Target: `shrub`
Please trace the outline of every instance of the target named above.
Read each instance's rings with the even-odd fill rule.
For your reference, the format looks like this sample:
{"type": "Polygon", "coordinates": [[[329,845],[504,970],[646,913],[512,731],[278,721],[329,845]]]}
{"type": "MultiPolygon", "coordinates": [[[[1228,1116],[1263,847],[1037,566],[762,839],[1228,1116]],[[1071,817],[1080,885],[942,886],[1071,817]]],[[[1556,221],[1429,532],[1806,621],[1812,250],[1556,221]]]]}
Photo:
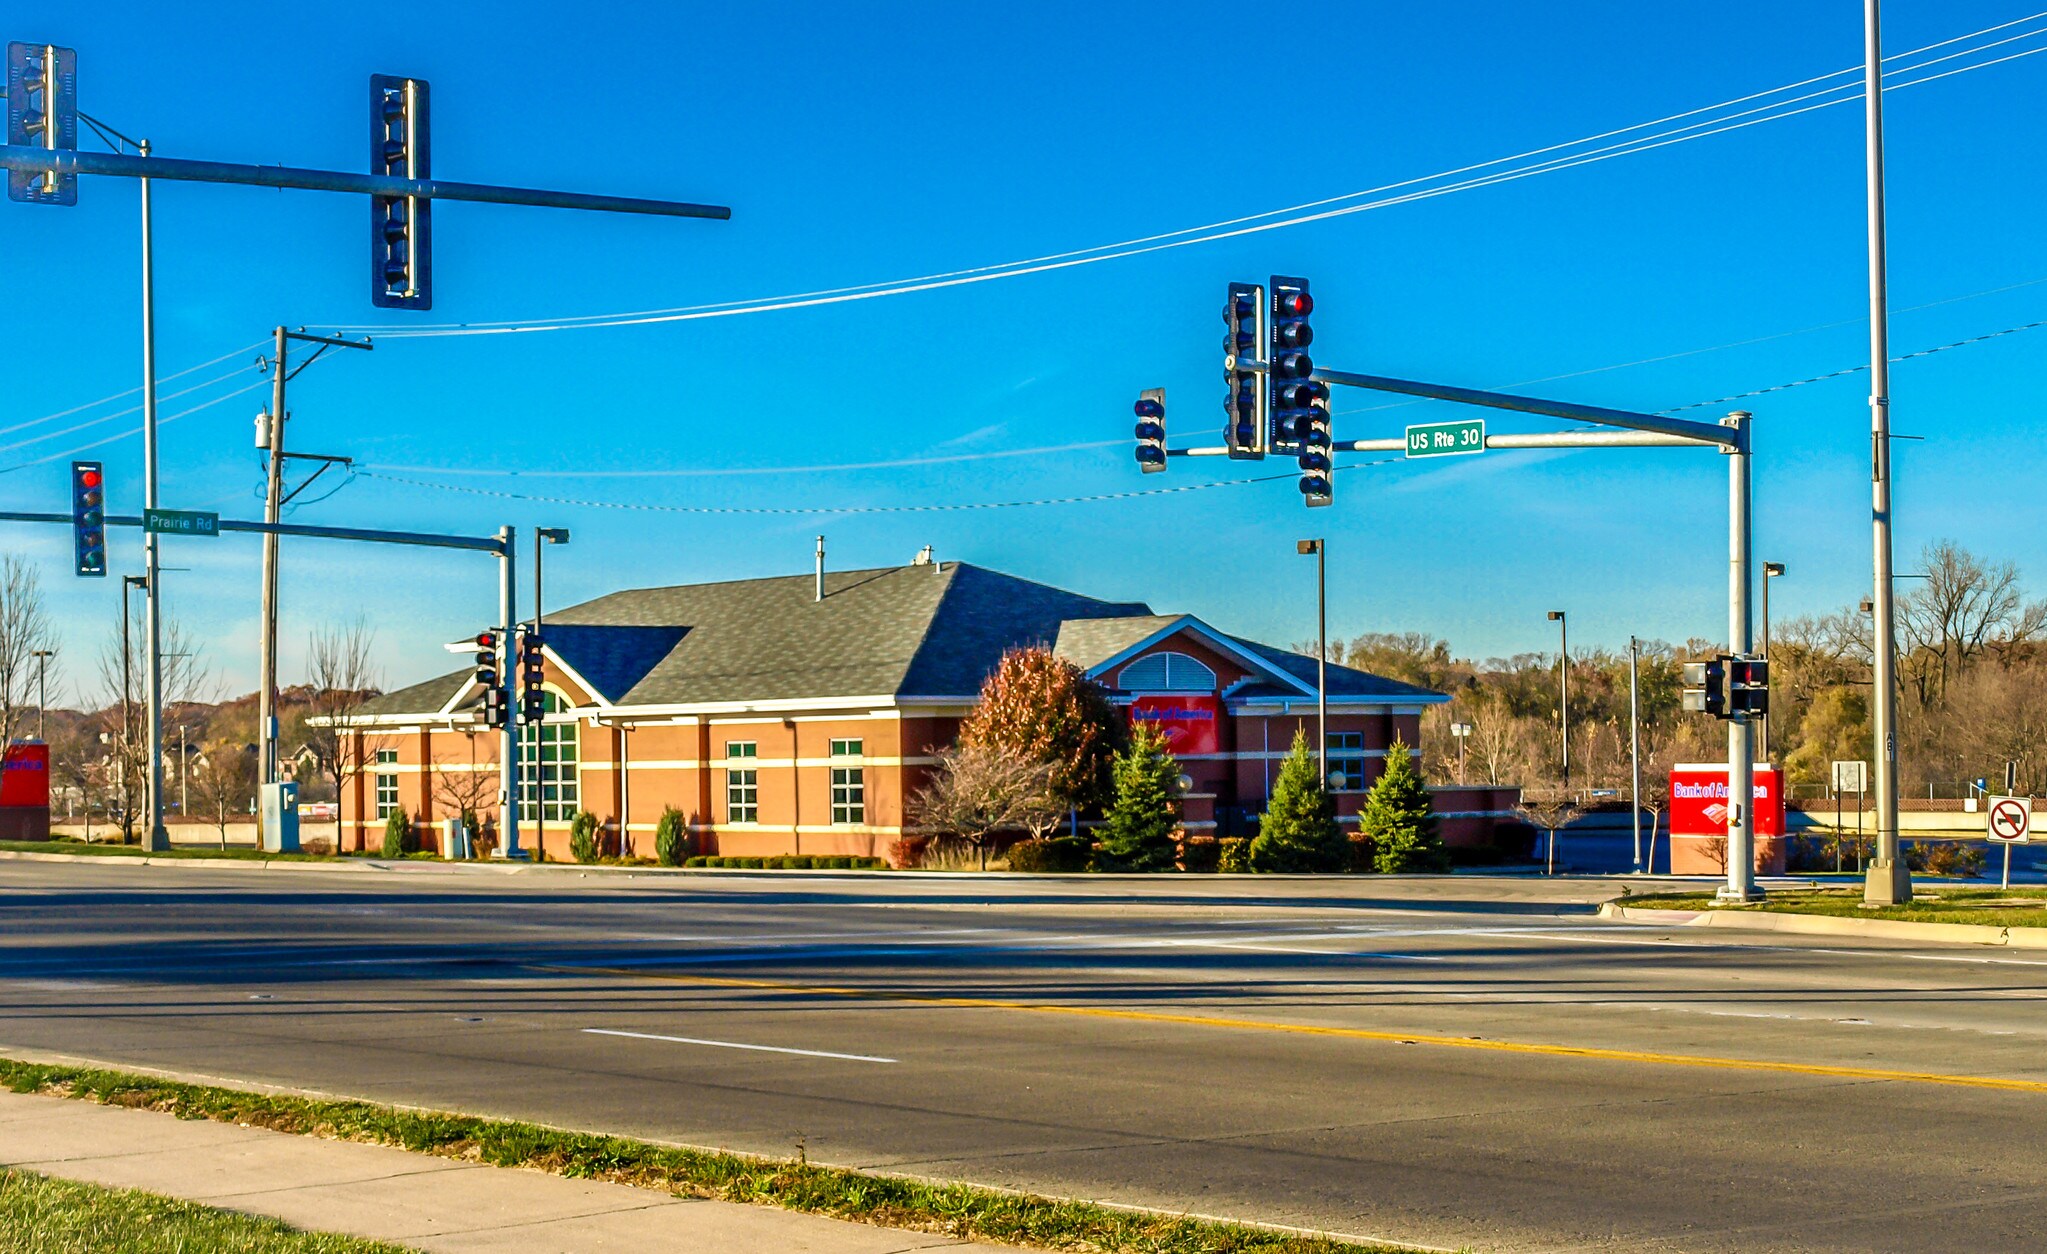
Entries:
{"type": "Polygon", "coordinates": [[[655,836],[656,857],[662,866],[682,866],[691,853],[693,844],[686,820],[680,811],[671,806],[664,809],[657,824],[655,836]]]}
{"type": "Polygon", "coordinates": [[[1151,725],[1140,723],[1133,729],[1127,747],[1115,757],[1112,770],[1113,797],[1092,862],[1095,870],[1145,872],[1173,870],[1178,852],[1175,836],[1179,824],[1178,801],[1179,764],[1168,750],[1164,735],[1151,725]]]}
{"type": "Polygon", "coordinates": [[[402,810],[395,808],[387,818],[383,835],[381,855],[389,859],[400,858],[404,855],[410,834],[410,817],[402,810]]]}
{"type": "Polygon", "coordinates": [[[1326,873],[1342,871],[1349,862],[1349,842],[1335,822],[1333,800],[1320,781],[1315,757],[1310,751],[1304,730],[1297,730],[1291,749],[1280,770],[1257,836],[1251,841],[1250,866],[1253,871],[1285,873],[1326,873]]]}
{"type": "Polygon", "coordinates": [[[1387,750],[1384,771],[1371,790],[1360,818],[1360,833],[1370,841],[1374,869],[1382,873],[1448,871],[1450,862],[1441,840],[1428,791],[1413,762],[1409,747],[1397,735],[1387,750]]]}
{"type": "Polygon", "coordinates": [[[1183,870],[1189,873],[1213,873],[1218,870],[1221,853],[1219,841],[1211,837],[1190,837],[1183,842],[1180,849],[1180,864],[1183,870]]]}
{"type": "Polygon", "coordinates": [[[1251,872],[1250,856],[1251,838],[1226,838],[1217,841],[1218,855],[1217,870],[1221,873],[1241,874],[1251,872]]]}
{"type": "Polygon", "coordinates": [[[1013,872],[1032,873],[1068,873],[1088,870],[1090,854],[1088,842],[1082,838],[1062,837],[1050,839],[1025,840],[1016,843],[1008,849],[1008,869],[1013,872]]]}
{"type": "Polygon", "coordinates": [[[890,843],[890,860],[896,865],[906,869],[914,869],[921,866],[926,852],[934,842],[931,836],[913,836],[890,843]]]}
{"type": "Polygon", "coordinates": [[[855,865],[855,858],[847,855],[837,855],[822,860],[832,869],[852,869],[855,865]]]}
{"type": "Polygon", "coordinates": [[[712,865],[713,859],[707,856],[698,855],[687,858],[684,865],[693,868],[706,867],[712,865]]]}
{"type": "Polygon", "coordinates": [[[327,836],[301,840],[300,845],[300,852],[316,856],[332,856],[335,851],[335,841],[327,836]]]}
{"type": "Polygon", "coordinates": [[[744,869],[764,869],[766,861],[763,857],[755,856],[742,856],[724,859],[724,865],[744,869]]]}
{"type": "Polygon", "coordinates": [[[1981,873],[1985,860],[1984,848],[1971,843],[1960,841],[1922,841],[1909,844],[1905,849],[1909,869],[1937,876],[1975,877],[1981,873]]]}
{"type": "Polygon", "coordinates": [[[599,835],[599,825],[596,816],[588,810],[578,810],[571,819],[569,834],[570,847],[572,855],[578,863],[589,864],[596,862],[601,854],[598,843],[599,835]]]}

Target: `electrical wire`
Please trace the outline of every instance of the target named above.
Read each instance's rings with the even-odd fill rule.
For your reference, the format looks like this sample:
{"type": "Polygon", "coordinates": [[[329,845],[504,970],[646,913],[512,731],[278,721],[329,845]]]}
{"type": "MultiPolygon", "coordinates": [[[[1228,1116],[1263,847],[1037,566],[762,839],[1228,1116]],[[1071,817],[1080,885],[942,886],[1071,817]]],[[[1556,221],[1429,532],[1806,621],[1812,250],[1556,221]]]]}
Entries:
{"type": "MultiPolygon", "coordinates": [[[[0,436],[12,434],[44,423],[61,419],[141,392],[142,388],[138,386],[38,418],[30,419],[0,428],[0,436]]],[[[158,378],[160,385],[241,355],[267,342],[257,341],[198,364],[158,378]]],[[[133,409],[124,412],[138,412],[133,409]]]]}
{"type": "Polygon", "coordinates": [[[383,471],[483,477],[624,478],[670,478],[774,475],[890,469],[1026,457],[1125,446],[1126,440],[1103,440],[1027,448],[861,462],[790,466],[714,468],[663,468],[616,470],[586,470],[549,468],[518,470],[369,463],[358,463],[365,468],[383,471]]]}
{"type": "MultiPolygon", "coordinates": [[[[0,453],[12,452],[35,444],[73,434],[124,417],[142,412],[143,406],[136,405],[67,427],[43,433],[6,445],[0,445],[0,453]]],[[[199,392],[223,382],[239,377],[244,371],[236,370],[159,397],[159,402],[173,400],[199,392]]]]}
{"type": "MultiPolygon", "coordinates": [[[[1717,134],[1861,99],[1861,88],[1852,82],[1591,151],[1377,201],[1244,228],[1242,224],[1520,160],[1724,108],[1854,72],[1850,69],[1562,144],[1419,178],[1200,227],[995,266],[948,272],[893,283],[821,290],[747,303],[726,302],[623,314],[401,328],[336,327],[340,330],[376,329],[391,339],[519,333],[647,324],[732,316],[890,296],[1066,268],[1307,223],[1555,171],[1717,134]],[[1800,110],[1783,107],[1837,93],[1836,98],[1800,110]],[[1733,121],[1759,112],[1766,115],[1743,122],[1733,121]]],[[[1887,72],[1887,77],[1910,74],[1938,64],[2046,33],[2047,28],[2038,28],[1887,72]]],[[[2033,21],[2043,12],[1885,58],[1888,63],[2033,21]]],[[[1885,90],[1913,86],[2045,51],[2035,49],[1896,84],[1885,90]]]]}

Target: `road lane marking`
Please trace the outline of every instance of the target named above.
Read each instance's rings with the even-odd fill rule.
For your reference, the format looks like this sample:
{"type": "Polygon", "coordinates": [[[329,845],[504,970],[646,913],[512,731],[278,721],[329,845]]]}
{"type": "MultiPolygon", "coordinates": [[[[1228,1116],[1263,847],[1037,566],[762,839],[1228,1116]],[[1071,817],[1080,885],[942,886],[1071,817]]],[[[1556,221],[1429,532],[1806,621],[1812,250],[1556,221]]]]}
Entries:
{"type": "Polygon", "coordinates": [[[583,1033],[636,1039],[823,1058],[888,1064],[897,1063],[896,1059],[873,1056],[770,1046],[764,1045],[596,1028],[583,1028],[583,1033]]]}
{"type": "Polygon", "coordinates": [[[981,1009],[1313,1036],[1530,1055],[1667,1066],[1766,1072],[1841,1079],[1899,1082],[2047,1094],[2047,1081],[1653,1052],[1449,1036],[1096,1007],[928,995],[717,976],[673,974],[616,968],[545,965],[534,969],[581,975],[597,975],[815,996],[968,1009],[981,1009]]]}

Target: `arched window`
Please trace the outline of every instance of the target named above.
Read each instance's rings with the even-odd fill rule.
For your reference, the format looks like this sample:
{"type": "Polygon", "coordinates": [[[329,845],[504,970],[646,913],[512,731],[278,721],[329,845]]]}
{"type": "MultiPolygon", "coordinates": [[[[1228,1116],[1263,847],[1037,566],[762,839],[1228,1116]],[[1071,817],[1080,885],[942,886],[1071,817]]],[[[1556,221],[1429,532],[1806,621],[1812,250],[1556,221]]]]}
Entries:
{"type": "Polygon", "coordinates": [[[1193,657],[1177,652],[1165,651],[1147,655],[1123,667],[1118,678],[1118,687],[1125,692],[1215,692],[1218,686],[1216,673],[1209,667],[1193,657]]]}
{"type": "MultiPolygon", "coordinates": [[[[522,726],[519,733],[520,755],[519,796],[522,815],[546,822],[567,822],[578,810],[578,721],[529,723],[522,726]]],[[[542,697],[543,710],[550,715],[569,709],[556,692],[544,690],[542,697]]]]}

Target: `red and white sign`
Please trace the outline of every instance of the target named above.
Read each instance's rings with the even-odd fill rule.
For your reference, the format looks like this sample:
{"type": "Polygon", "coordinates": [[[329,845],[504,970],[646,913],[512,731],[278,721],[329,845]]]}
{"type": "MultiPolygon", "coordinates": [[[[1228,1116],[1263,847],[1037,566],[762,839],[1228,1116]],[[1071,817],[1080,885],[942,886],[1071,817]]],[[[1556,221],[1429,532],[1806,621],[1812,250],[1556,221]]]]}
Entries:
{"type": "Polygon", "coordinates": [[[1989,797],[1987,816],[1987,835],[1990,840],[2002,843],[2029,843],[2032,814],[2031,797],[1989,797]]]}
{"type": "MultiPolygon", "coordinates": [[[[1670,779],[1669,831],[1675,837],[1696,836],[1700,837],[1725,836],[1731,816],[1729,804],[1726,764],[1716,764],[1681,764],[1672,767],[1670,779]]],[[[1774,767],[1758,765],[1753,770],[1753,795],[1750,814],[1752,831],[1756,837],[1779,838],[1785,833],[1785,810],[1779,771],[1774,767]]]]}
{"type": "Polygon", "coordinates": [[[1178,756],[1219,753],[1220,699],[1213,695],[1138,696],[1130,707],[1130,718],[1133,724],[1141,722],[1149,723],[1163,732],[1171,752],[1178,756]]]}
{"type": "Polygon", "coordinates": [[[49,750],[46,744],[18,742],[7,746],[4,754],[0,754],[0,807],[34,807],[47,808],[49,804],[49,750]]]}

